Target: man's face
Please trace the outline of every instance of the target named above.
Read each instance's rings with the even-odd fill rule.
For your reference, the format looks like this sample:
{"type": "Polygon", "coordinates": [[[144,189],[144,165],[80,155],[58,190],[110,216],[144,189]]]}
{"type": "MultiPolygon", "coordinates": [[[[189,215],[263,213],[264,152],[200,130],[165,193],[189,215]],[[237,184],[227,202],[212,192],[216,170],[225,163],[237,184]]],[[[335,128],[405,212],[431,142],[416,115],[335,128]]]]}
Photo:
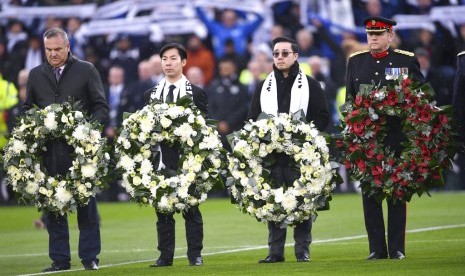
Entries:
{"type": "Polygon", "coordinates": [[[49,63],[54,67],[59,67],[65,64],[68,57],[68,53],[70,49],[69,42],[66,42],[64,38],[58,35],[48,38],[44,38],[45,55],[49,63]]]}
{"type": "Polygon", "coordinates": [[[291,43],[287,42],[280,42],[276,44],[275,45],[273,51],[273,57],[275,66],[281,71],[284,72],[288,72],[291,66],[294,64],[298,57],[298,53],[294,52],[293,51],[291,47],[291,43]]]}
{"type": "Polygon", "coordinates": [[[181,60],[181,58],[177,49],[173,48],[166,51],[164,53],[162,57],[162,67],[166,77],[171,78],[171,79],[180,77],[182,75],[182,71],[185,64],[186,64],[186,60],[181,60]]]}
{"type": "Polygon", "coordinates": [[[393,33],[391,32],[386,31],[382,32],[369,32],[367,33],[367,37],[369,48],[372,52],[377,53],[382,52],[388,49],[393,39],[393,33]]]}

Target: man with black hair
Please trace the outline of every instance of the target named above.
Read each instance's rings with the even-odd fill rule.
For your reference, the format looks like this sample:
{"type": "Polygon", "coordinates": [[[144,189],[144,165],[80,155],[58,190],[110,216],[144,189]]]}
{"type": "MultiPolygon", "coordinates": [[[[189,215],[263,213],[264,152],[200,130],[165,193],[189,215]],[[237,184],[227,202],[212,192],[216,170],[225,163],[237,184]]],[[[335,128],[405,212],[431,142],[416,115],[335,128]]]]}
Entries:
{"type": "MultiPolygon", "coordinates": [[[[205,114],[207,114],[208,104],[206,93],[202,88],[191,84],[183,74],[183,68],[186,64],[187,60],[187,53],[185,48],[181,44],[175,43],[169,43],[162,47],[160,54],[163,70],[165,77],[152,89],[146,91],[144,96],[147,104],[150,99],[157,99],[167,103],[171,102],[175,102],[180,98],[188,94],[192,96],[195,105],[205,114]]],[[[187,254],[190,266],[199,266],[203,265],[203,259],[200,252],[203,248],[203,220],[198,206],[195,206],[182,213],[185,222],[187,245],[187,254]]],[[[149,267],[159,267],[172,266],[173,262],[175,245],[175,221],[172,214],[157,213],[158,250],[160,251],[160,257],[149,267]]],[[[171,147],[161,144],[161,159],[160,161],[165,168],[176,171],[178,167],[179,155],[179,151],[175,146],[171,147]]]]}
{"type": "MultiPolygon", "coordinates": [[[[248,119],[256,120],[262,112],[275,116],[282,112],[292,114],[299,111],[303,112],[308,122],[312,121],[319,131],[324,131],[329,121],[329,112],[324,92],[317,80],[304,74],[301,70],[297,61],[299,54],[299,49],[295,40],[285,37],[277,37],[272,41],[274,62],[273,71],[257,87],[252,97],[248,119]]],[[[258,263],[269,263],[284,262],[284,249],[286,238],[286,227],[282,228],[274,222],[268,222],[269,238],[268,237],[269,252],[267,257],[258,263]]],[[[298,262],[310,262],[310,251],[309,247],[312,240],[311,234],[312,222],[311,218],[296,225],[294,229],[295,255],[298,262]]],[[[270,175],[280,186],[292,184],[298,176],[298,172],[294,171],[289,164],[291,161],[290,157],[283,153],[278,153],[276,162],[271,170],[270,175]]]]}

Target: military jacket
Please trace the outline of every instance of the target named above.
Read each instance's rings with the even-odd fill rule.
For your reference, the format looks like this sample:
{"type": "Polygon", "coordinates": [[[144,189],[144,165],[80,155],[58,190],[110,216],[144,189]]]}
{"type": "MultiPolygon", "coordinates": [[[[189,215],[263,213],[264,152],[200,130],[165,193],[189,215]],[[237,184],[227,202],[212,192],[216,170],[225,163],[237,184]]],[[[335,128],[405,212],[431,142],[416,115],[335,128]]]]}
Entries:
{"type": "Polygon", "coordinates": [[[389,49],[387,56],[379,59],[374,58],[368,50],[353,53],[349,59],[347,71],[347,97],[351,96],[355,97],[359,89],[360,84],[371,84],[373,81],[375,85],[381,84],[381,86],[385,86],[395,78],[403,75],[407,75],[415,81],[421,82],[425,82],[425,79],[420,70],[419,62],[413,53],[396,49],[396,50],[389,49]]]}

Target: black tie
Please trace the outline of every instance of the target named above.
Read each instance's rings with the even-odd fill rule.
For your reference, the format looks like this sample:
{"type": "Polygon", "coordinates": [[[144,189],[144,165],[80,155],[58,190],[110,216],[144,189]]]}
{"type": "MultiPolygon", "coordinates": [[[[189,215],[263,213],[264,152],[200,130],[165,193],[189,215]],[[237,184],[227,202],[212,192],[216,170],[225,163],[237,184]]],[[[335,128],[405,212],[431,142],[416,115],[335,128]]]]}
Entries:
{"type": "Polygon", "coordinates": [[[59,81],[61,74],[61,68],[57,67],[59,68],[54,68],[54,74],[57,82],[59,81]]]}
{"type": "Polygon", "coordinates": [[[170,85],[169,88],[168,94],[167,94],[165,102],[168,103],[169,103],[173,102],[174,98],[174,94],[173,92],[176,87],[175,85],[170,85]]]}

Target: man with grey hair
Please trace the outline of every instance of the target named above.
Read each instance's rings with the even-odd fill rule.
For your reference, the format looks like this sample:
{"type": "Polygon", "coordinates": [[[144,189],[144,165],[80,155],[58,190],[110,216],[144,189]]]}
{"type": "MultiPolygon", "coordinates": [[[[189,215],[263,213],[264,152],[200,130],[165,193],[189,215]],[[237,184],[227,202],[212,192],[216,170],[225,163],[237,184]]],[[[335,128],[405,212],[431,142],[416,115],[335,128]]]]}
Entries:
{"type": "MultiPolygon", "coordinates": [[[[27,96],[21,111],[25,112],[35,105],[42,109],[52,104],[66,102],[70,98],[81,103],[83,107],[83,112],[87,112],[92,119],[104,123],[108,118],[108,106],[104,91],[98,71],[92,64],[75,58],[70,51],[70,45],[67,34],[60,28],[51,28],[44,33],[43,38],[45,49],[45,54],[47,61],[34,68],[30,72],[27,85],[27,96]]],[[[99,261],[97,257],[101,249],[101,244],[98,213],[95,198],[91,197],[88,206],[77,207],[77,219],[80,232],[78,253],[86,270],[97,270],[99,261]]],[[[69,233],[67,216],[53,213],[46,212],[48,219],[47,228],[49,235],[49,256],[53,262],[49,267],[42,271],[46,272],[69,270],[71,258],[69,240],[69,233]]],[[[63,139],[55,139],[47,142],[43,158],[44,165],[50,175],[66,174],[72,165],[71,153],[75,150],[63,139]]]]}

